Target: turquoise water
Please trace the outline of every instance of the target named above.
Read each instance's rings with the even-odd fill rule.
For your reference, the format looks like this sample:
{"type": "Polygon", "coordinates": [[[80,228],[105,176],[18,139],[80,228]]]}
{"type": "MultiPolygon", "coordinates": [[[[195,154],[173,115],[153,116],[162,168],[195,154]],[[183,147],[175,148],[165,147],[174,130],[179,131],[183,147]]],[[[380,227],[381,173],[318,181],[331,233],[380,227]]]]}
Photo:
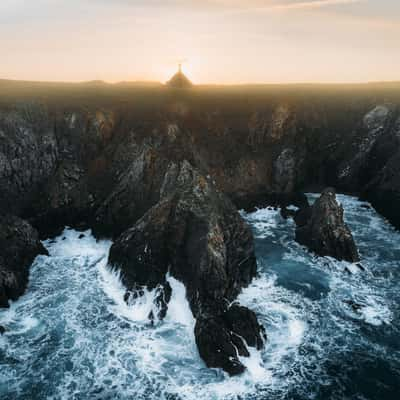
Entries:
{"type": "Polygon", "coordinates": [[[229,378],[221,371],[207,369],[198,355],[193,336],[194,321],[185,298],[185,287],[170,276],[173,295],[166,320],[150,325],[146,318],[153,305],[154,293],[148,292],[135,304],[128,306],[123,301],[124,292],[117,275],[110,273],[105,266],[111,241],[96,242],[88,230],[80,240],[80,232],[67,229],[59,238],[44,242],[50,253],[49,257],[39,256],[32,267],[29,290],[9,310],[0,310],[0,325],[6,326],[8,332],[0,338],[0,399],[7,399],[236,399],[398,399],[400,389],[400,234],[365,204],[347,196],[338,196],[345,209],[345,217],[353,232],[360,251],[364,271],[351,264],[313,256],[295,242],[293,222],[282,219],[278,211],[267,209],[244,215],[253,228],[260,275],[240,296],[240,302],[256,311],[268,334],[266,346],[262,352],[253,351],[250,359],[243,360],[249,368],[241,377],[229,378]],[[358,304],[357,310],[351,306],[351,301],[358,304]]]}

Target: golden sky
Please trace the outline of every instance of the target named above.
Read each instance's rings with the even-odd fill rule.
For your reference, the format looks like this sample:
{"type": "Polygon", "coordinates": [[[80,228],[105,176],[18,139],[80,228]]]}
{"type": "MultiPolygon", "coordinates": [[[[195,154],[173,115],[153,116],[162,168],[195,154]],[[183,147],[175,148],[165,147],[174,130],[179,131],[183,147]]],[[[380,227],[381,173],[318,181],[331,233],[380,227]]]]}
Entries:
{"type": "Polygon", "coordinates": [[[400,0],[0,0],[0,78],[36,80],[81,81],[99,79],[108,81],[141,80],[166,81],[176,69],[179,60],[185,60],[183,69],[195,83],[318,82],[358,82],[382,80],[400,80],[400,0]]]}

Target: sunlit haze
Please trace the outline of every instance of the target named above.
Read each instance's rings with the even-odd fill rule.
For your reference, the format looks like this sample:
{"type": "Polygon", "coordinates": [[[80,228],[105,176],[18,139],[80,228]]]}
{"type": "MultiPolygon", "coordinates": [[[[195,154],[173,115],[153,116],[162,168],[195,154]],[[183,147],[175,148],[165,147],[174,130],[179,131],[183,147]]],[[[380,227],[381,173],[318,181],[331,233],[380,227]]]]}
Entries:
{"type": "Polygon", "coordinates": [[[354,82],[400,80],[400,1],[396,0],[112,0],[0,0],[0,78],[29,80],[68,81],[104,80],[112,82],[145,80],[165,82],[176,70],[178,62],[183,61],[183,70],[194,83],[219,83],[354,82]]]}

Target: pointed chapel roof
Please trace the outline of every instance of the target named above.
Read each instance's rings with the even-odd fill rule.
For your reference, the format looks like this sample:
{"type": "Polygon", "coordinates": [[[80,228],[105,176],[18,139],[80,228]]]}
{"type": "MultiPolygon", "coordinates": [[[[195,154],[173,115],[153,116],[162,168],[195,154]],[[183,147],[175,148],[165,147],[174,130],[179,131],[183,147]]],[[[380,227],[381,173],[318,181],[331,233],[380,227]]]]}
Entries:
{"type": "Polygon", "coordinates": [[[171,87],[176,88],[189,88],[193,86],[192,82],[188,79],[182,71],[181,66],[181,64],[179,64],[179,69],[178,71],[166,84],[171,87]]]}

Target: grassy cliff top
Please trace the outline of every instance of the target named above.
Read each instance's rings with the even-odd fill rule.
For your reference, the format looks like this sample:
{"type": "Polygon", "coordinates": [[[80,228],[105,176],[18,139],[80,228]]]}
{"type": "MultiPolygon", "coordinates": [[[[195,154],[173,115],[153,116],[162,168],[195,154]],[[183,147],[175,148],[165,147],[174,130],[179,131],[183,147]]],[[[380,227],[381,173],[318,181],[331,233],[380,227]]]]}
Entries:
{"type": "Polygon", "coordinates": [[[299,103],[317,102],[322,101],[339,105],[343,102],[365,101],[369,103],[392,102],[400,104],[400,82],[382,82],[359,84],[264,84],[242,85],[199,85],[189,89],[174,89],[157,82],[124,82],[112,84],[99,81],[76,83],[48,82],[39,82],[4,80],[0,80],[0,105],[10,105],[17,102],[34,101],[44,103],[50,107],[77,107],[98,108],[109,107],[114,108],[125,107],[146,110],[156,110],[163,109],[170,104],[179,101],[198,109],[237,109],[254,109],[278,102],[299,103]]]}

